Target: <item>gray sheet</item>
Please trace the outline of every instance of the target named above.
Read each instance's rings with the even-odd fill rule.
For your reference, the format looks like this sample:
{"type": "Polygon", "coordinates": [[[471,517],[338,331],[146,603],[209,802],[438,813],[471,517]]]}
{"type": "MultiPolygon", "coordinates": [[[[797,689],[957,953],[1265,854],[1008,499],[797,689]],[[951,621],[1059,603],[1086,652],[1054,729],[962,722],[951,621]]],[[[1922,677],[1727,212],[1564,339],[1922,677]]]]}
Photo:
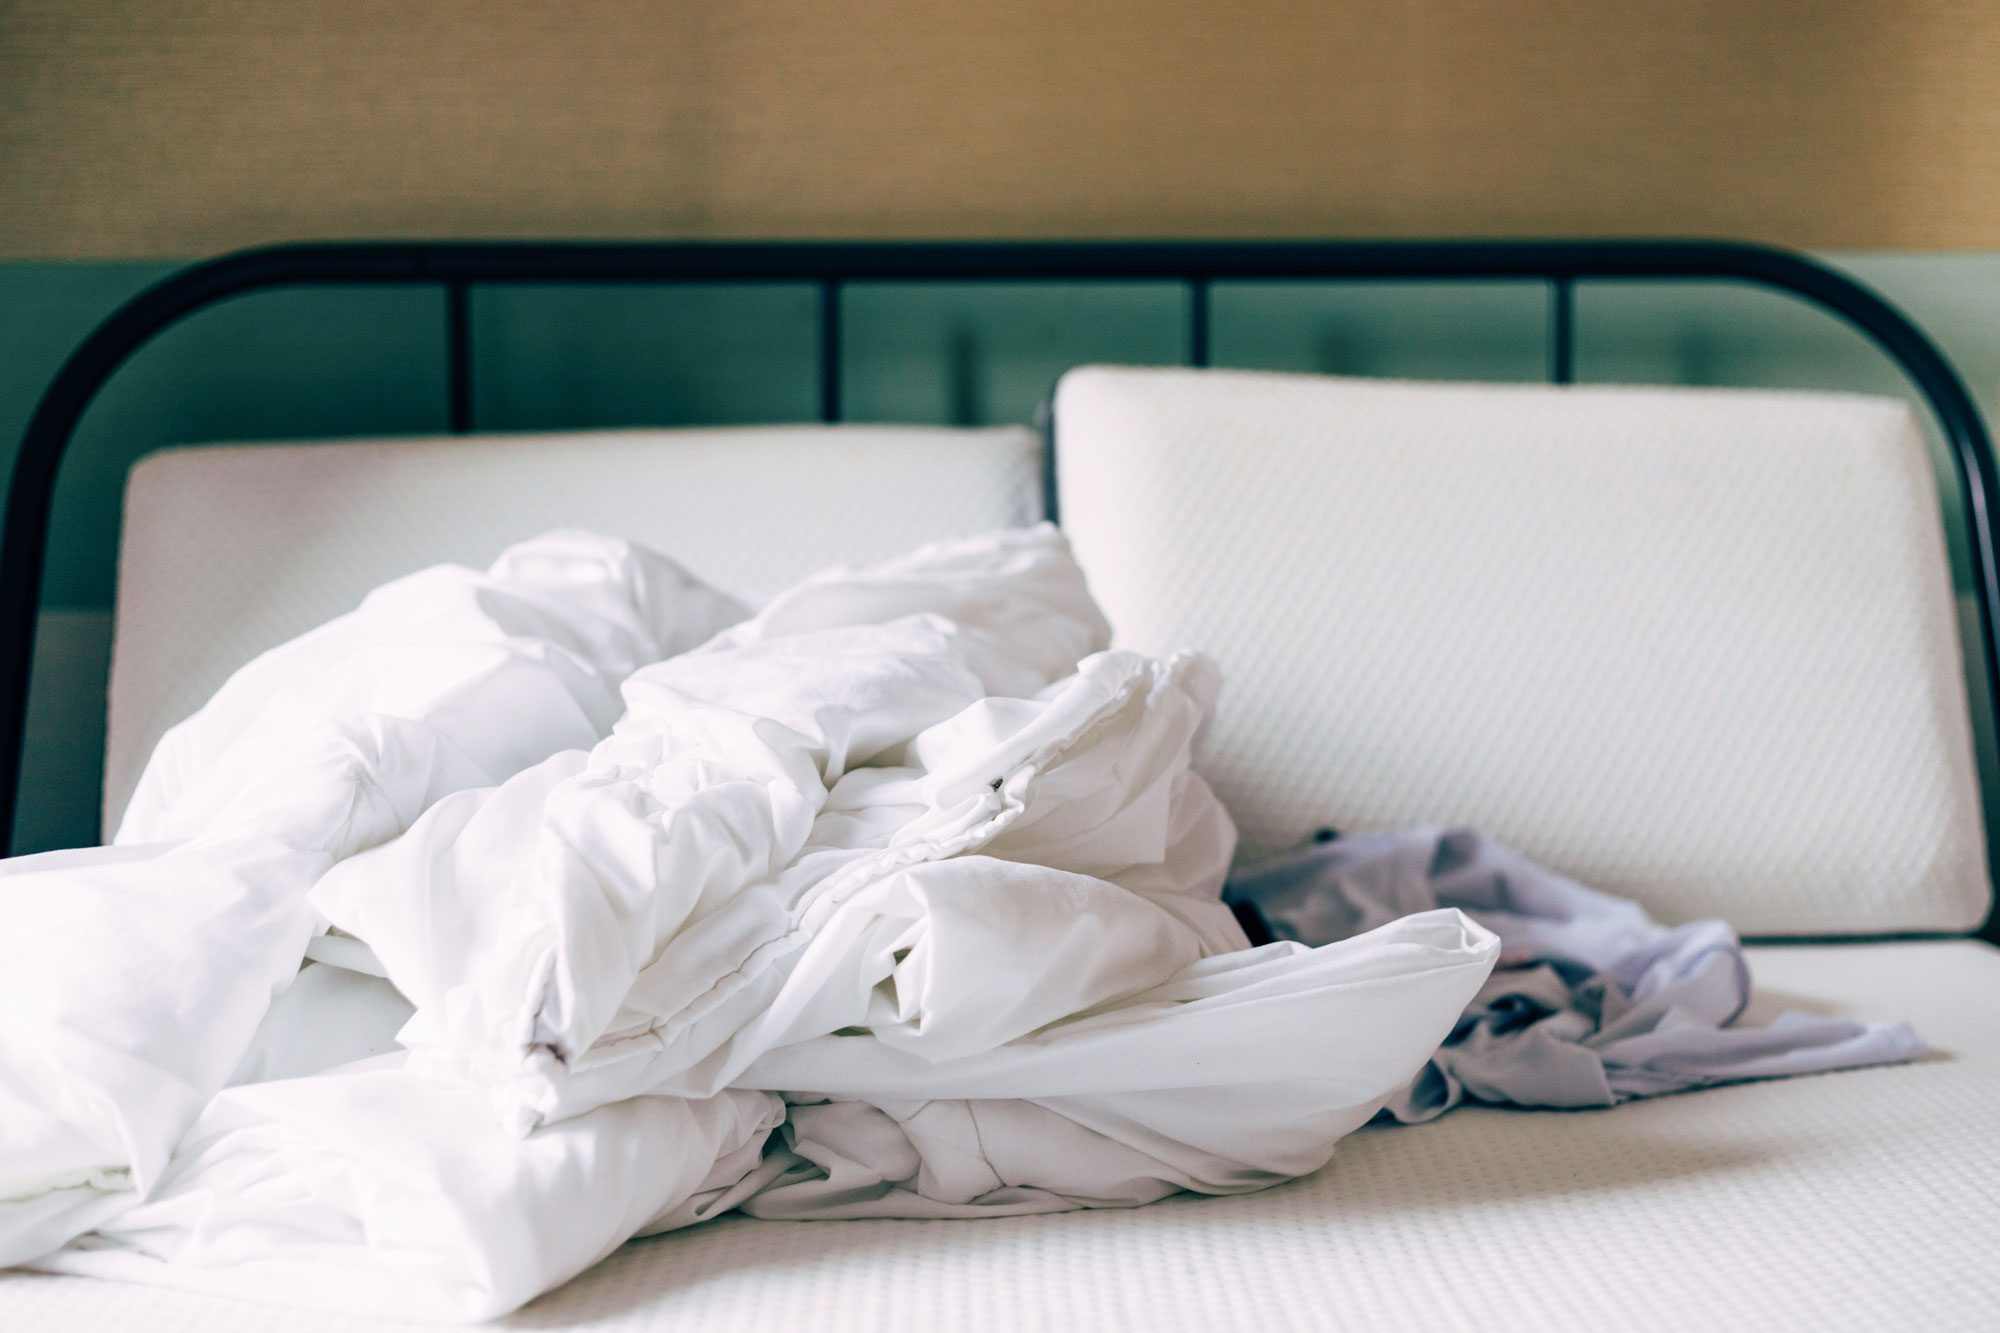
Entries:
{"type": "Polygon", "coordinates": [[[1719,919],[1663,927],[1633,902],[1586,888],[1471,830],[1419,829],[1336,839],[1246,870],[1233,880],[1228,894],[1260,912],[1276,937],[1316,945],[1345,938],[1410,913],[1446,906],[1459,908],[1501,937],[1502,954],[1496,971],[1426,1069],[1384,1111],[1404,1123],[1431,1119],[1463,1101],[1578,1109],[1747,1079],[1788,1076],[1909,1060],[1927,1048],[1903,1022],[1861,1023],[1788,1011],[1766,1026],[1736,1026],[1750,996],[1751,978],[1736,933],[1719,919]]]}

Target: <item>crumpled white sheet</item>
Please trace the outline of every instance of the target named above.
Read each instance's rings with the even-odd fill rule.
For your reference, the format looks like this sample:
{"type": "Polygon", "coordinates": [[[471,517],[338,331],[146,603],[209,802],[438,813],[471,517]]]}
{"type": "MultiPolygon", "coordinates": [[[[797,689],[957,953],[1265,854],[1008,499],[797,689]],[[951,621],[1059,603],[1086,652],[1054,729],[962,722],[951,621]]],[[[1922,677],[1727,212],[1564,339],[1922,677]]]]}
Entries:
{"type": "Polygon", "coordinates": [[[1235,830],[1187,758],[1219,683],[1205,660],[1105,651],[1108,633],[1060,536],[1048,527],[935,545],[881,566],[813,577],[748,618],[659,557],[611,540],[563,533],[515,547],[486,574],[432,570],[380,590],[358,611],[255,662],[160,746],[114,849],[7,865],[0,892],[26,913],[25,972],[0,978],[0,1260],[407,1318],[487,1319],[571,1277],[626,1239],[741,1209],[763,1217],[962,1216],[1143,1203],[1175,1191],[1243,1192],[1316,1169],[1435,1049],[1493,965],[1495,940],[1454,910],[1425,913],[1322,950],[1284,943],[1251,950],[1219,896],[1235,830]]]}
{"type": "Polygon", "coordinates": [[[316,920],[305,894],[334,863],[400,833],[444,793],[489,785],[530,760],[592,740],[616,714],[618,685],[637,664],[696,645],[742,612],[653,553],[592,537],[557,535],[510,550],[488,573],[439,567],[387,585],[356,610],[244,667],[196,717],[164,738],[141,780],[115,846],[0,861],[0,1156],[0,1265],[33,1257],[112,1215],[155,1184],[176,1141],[237,1066],[271,999],[295,974],[316,920]]]}

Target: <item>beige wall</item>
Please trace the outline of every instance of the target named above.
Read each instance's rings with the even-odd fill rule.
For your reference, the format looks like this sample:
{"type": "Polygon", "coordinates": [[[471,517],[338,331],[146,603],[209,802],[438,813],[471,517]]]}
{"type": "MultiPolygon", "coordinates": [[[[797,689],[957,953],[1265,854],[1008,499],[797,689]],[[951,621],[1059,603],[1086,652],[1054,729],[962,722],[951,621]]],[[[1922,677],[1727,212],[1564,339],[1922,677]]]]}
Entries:
{"type": "Polygon", "coordinates": [[[1425,0],[1290,4],[1275,0],[921,0],[581,0],[0,0],[0,257],[183,256],[261,240],[338,235],[799,236],[1583,233],[1728,233],[1819,248],[1919,249],[2000,247],[2000,4],[1933,0],[1425,0]]]}

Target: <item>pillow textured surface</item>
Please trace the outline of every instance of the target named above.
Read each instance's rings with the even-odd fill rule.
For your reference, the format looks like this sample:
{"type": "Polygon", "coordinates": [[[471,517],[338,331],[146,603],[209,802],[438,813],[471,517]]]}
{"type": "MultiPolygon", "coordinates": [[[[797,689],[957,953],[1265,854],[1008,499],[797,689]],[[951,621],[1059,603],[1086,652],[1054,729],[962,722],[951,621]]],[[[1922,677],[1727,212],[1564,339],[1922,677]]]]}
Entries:
{"type": "Polygon", "coordinates": [[[1971,928],[1990,902],[1958,635],[1930,461],[1907,405],[1883,398],[1786,392],[1425,384],[1223,372],[1087,369],[1066,376],[1057,397],[1058,484],[1064,524],[1122,647],[1189,646],[1213,657],[1228,683],[1198,762],[1241,826],[1245,859],[1293,847],[1324,825],[1346,832],[1437,822],[1472,823],[1581,881],[1638,900],[1667,921],[1718,914],[1752,934],[1971,928]]]}

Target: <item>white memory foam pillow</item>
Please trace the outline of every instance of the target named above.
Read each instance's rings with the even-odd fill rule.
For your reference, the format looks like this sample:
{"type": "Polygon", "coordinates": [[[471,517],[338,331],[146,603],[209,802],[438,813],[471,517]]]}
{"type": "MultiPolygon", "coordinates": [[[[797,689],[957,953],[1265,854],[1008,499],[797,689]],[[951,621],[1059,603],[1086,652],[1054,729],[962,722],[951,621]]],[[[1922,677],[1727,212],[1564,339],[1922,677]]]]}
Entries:
{"type": "Polygon", "coordinates": [[[1284,849],[1324,827],[1353,830],[1436,822],[1471,823],[1592,884],[1637,898],[1665,918],[1723,915],[1751,933],[1815,933],[1972,928],[1991,902],[1961,656],[1931,463],[1907,404],[1886,398],[1784,392],[1405,383],[1226,372],[1086,368],[1067,375],[1056,396],[1057,474],[1062,521],[1123,646],[1201,648],[1221,664],[1226,685],[1199,763],[1243,828],[1245,857],[1284,849]]]}
{"type": "Polygon", "coordinates": [[[448,561],[483,567],[509,543],[557,527],[578,527],[634,539],[674,556],[701,578],[756,600],[829,563],[881,560],[928,540],[1032,522],[1041,517],[1039,440],[1029,430],[852,426],[796,426],[214,446],[163,451],[140,461],[128,483],[119,570],[104,790],[105,827],[115,828],[145,759],[164,730],[198,708],[234,669],[265,650],[355,606],[370,587],[427,565],[448,561]]]}

